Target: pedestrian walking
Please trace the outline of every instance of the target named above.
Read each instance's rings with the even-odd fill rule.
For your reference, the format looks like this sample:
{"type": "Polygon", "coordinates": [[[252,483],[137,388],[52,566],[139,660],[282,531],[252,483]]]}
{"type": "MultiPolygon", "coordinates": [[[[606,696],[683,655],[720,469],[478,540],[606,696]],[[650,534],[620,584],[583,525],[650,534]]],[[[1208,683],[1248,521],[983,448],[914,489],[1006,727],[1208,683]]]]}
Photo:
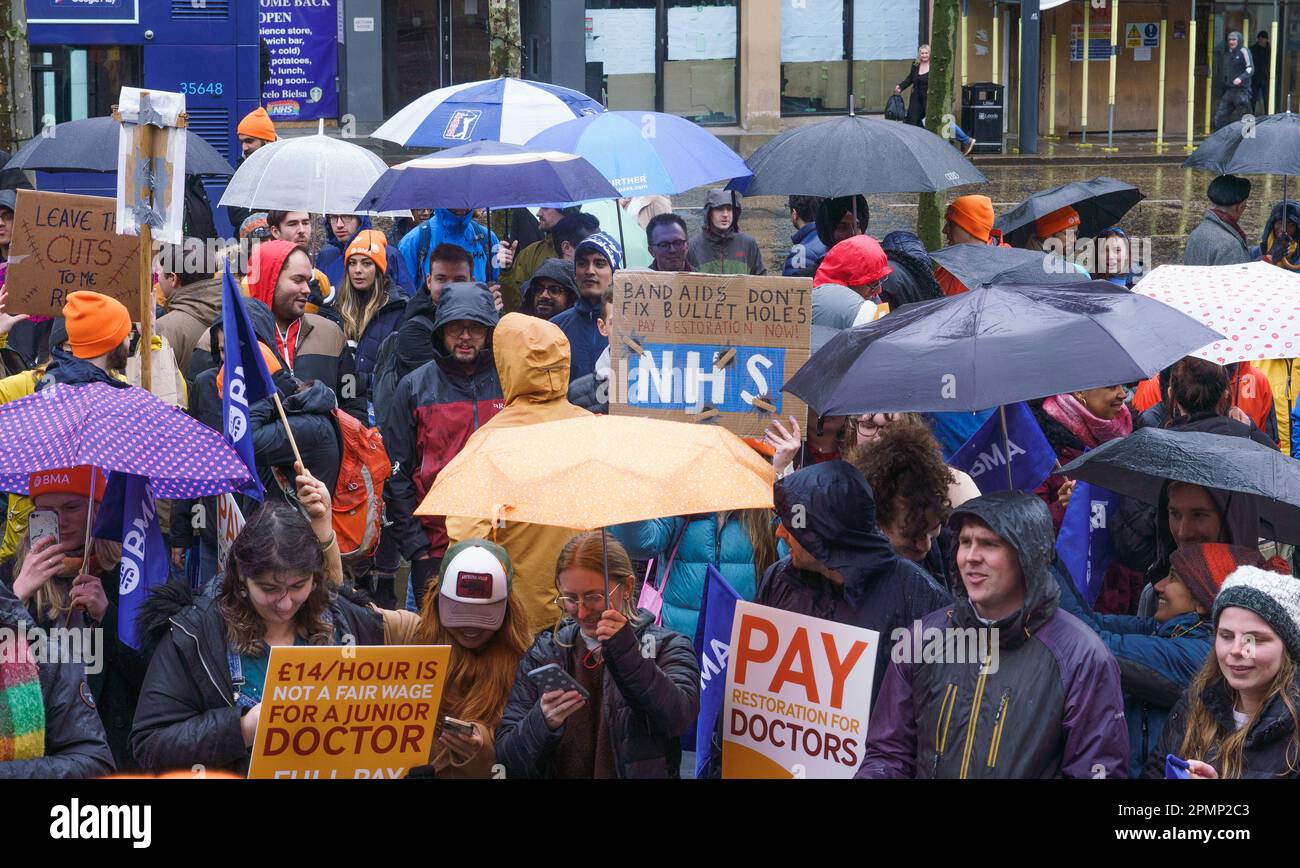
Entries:
{"type": "Polygon", "coordinates": [[[1244,47],[1242,34],[1236,30],[1228,34],[1226,51],[1219,66],[1222,91],[1212,122],[1212,129],[1216,131],[1231,122],[1237,112],[1250,112],[1253,87],[1254,63],[1251,51],[1244,47]]]}

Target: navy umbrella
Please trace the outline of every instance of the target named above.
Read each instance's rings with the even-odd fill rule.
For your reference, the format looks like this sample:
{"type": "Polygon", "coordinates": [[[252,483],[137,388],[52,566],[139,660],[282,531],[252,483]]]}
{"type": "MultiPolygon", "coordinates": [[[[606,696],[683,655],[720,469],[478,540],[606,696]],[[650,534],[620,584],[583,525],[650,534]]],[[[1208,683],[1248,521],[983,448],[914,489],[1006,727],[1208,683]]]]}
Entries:
{"type": "Polygon", "coordinates": [[[999,283],[1032,284],[1074,284],[1090,279],[1061,257],[1034,250],[968,243],[953,245],[929,254],[934,263],[941,266],[968,288],[972,288],[999,283]]]}
{"type": "Polygon", "coordinates": [[[935,192],[959,186],[987,182],[986,178],[947,141],[921,127],[852,115],[787,130],[760,147],[746,162],[754,176],[735,180],[729,186],[746,195],[807,195],[834,197],[858,194],[900,192],[935,192]]]}
{"type": "MultiPolygon", "coordinates": [[[[95,117],[61,123],[52,128],[48,134],[39,134],[24,144],[4,166],[5,170],[17,169],[52,172],[69,171],[100,172],[116,172],[118,164],[118,146],[121,124],[110,117],[95,117]]],[[[235,171],[212,146],[191,130],[187,130],[186,149],[186,175],[231,176],[235,171]]]]}
{"type": "Polygon", "coordinates": [[[1267,537],[1281,542],[1300,543],[1300,462],[1248,438],[1201,432],[1143,428],[1124,438],[1109,441],[1068,463],[1062,473],[1151,504],[1158,504],[1162,487],[1170,480],[1250,495],[1257,503],[1261,520],[1273,527],[1267,537]]]}
{"type": "Polygon", "coordinates": [[[997,218],[995,228],[1001,230],[1007,242],[1018,248],[1027,241],[1036,220],[1069,205],[1076,210],[1080,218],[1076,233],[1079,238],[1095,238],[1101,231],[1114,225],[1144,197],[1137,187],[1105,176],[1099,176],[1088,180],[1071,182],[1032,194],[1012,210],[997,218]]]}
{"type": "Polygon", "coordinates": [[[1286,176],[1300,174],[1300,115],[1288,112],[1256,118],[1243,119],[1222,127],[1205,140],[1183,163],[1184,167],[1198,168],[1221,174],[1278,174],[1286,176]]]}
{"type": "Polygon", "coordinates": [[[583,158],[568,153],[529,150],[520,146],[490,141],[476,142],[414,159],[390,168],[382,174],[357,205],[358,211],[386,211],[413,208],[446,208],[450,209],[507,208],[559,202],[568,203],[619,198],[619,193],[599,171],[583,158]]]}
{"type": "Polygon", "coordinates": [[[1142,380],[1221,336],[1180,311],[1105,281],[1081,281],[1067,286],[995,285],[940,299],[908,306],[879,320],[839,333],[809,359],[783,387],[822,415],[845,415],[881,411],[975,411],[1072,391],[1142,380]]]}

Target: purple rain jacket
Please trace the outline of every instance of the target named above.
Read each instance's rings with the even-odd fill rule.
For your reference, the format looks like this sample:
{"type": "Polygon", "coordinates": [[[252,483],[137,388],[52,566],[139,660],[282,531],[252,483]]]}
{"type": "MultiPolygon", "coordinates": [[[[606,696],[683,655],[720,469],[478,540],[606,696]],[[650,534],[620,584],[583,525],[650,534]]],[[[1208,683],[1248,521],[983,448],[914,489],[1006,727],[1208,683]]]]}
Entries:
{"type": "Polygon", "coordinates": [[[1129,748],[1118,664],[1094,632],[1059,606],[1059,589],[1050,570],[1054,556],[1053,525],[1044,502],[1026,492],[1000,492],[970,500],[954,512],[949,524],[957,530],[965,516],[979,518],[1019,553],[1027,588],[1024,608],[998,622],[996,667],[970,662],[969,643],[950,629],[984,628],[962,587],[957,587],[955,602],[922,618],[921,642],[909,635],[896,646],[880,693],[873,707],[865,753],[857,778],[1123,778],[1128,776],[1129,748]],[[942,642],[944,654],[913,661],[919,643],[923,651],[929,641],[942,642]]]}

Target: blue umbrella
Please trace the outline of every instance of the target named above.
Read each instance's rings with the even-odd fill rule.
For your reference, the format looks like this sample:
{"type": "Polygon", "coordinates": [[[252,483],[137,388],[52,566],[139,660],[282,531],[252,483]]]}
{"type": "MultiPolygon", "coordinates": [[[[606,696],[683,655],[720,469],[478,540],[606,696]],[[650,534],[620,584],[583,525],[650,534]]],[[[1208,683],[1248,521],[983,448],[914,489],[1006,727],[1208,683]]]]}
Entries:
{"type": "Polygon", "coordinates": [[[375,183],[356,206],[358,211],[383,211],[416,208],[440,208],[457,209],[521,207],[549,202],[574,202],[617,198],[620,194],[593,166],[581,157],[569,153],[535,151],[504,143],[481,141],[411,160],[388,169],[375,183]]]}
{"type": "Polygon", "coordinates": [[[639,111],[611,111],[565,122],[548,129],[528,141],[527,146],[537,150],[570,152],[583,157],[600,171],[623,197],[652,194],[675,195],[706,184],[750,176],[751,172],[742,159],[715,136],[689,120],[670,114],[639,111]]]}
{"type": "Polygon", "coordinates": [[[488,140],[520,144],[545,129],[576,117],[603,112],[604,108],[599,102],[578,91],[542,82],[503,77],[495,79],[454,85],[427,93],[406,106],[378,128],[371,136],[411,147],[451,148],[473,141],[488,140]]]}

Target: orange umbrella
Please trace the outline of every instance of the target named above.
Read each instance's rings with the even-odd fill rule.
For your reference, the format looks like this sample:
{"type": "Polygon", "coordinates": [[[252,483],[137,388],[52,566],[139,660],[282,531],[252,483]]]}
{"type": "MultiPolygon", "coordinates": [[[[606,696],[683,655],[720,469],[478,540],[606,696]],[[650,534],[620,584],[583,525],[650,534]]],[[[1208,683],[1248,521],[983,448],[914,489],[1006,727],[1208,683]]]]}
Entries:
{"type": "Polygon", "coordinates": [[[738,437],[721,427],[623,416],[588,416],[486,431],[479,441],[461,452],[442,471],[415,513],[419,515],[446,515],[555,525],[585,530],[652,518],[773,506],[774,469],[738,437]]]}

